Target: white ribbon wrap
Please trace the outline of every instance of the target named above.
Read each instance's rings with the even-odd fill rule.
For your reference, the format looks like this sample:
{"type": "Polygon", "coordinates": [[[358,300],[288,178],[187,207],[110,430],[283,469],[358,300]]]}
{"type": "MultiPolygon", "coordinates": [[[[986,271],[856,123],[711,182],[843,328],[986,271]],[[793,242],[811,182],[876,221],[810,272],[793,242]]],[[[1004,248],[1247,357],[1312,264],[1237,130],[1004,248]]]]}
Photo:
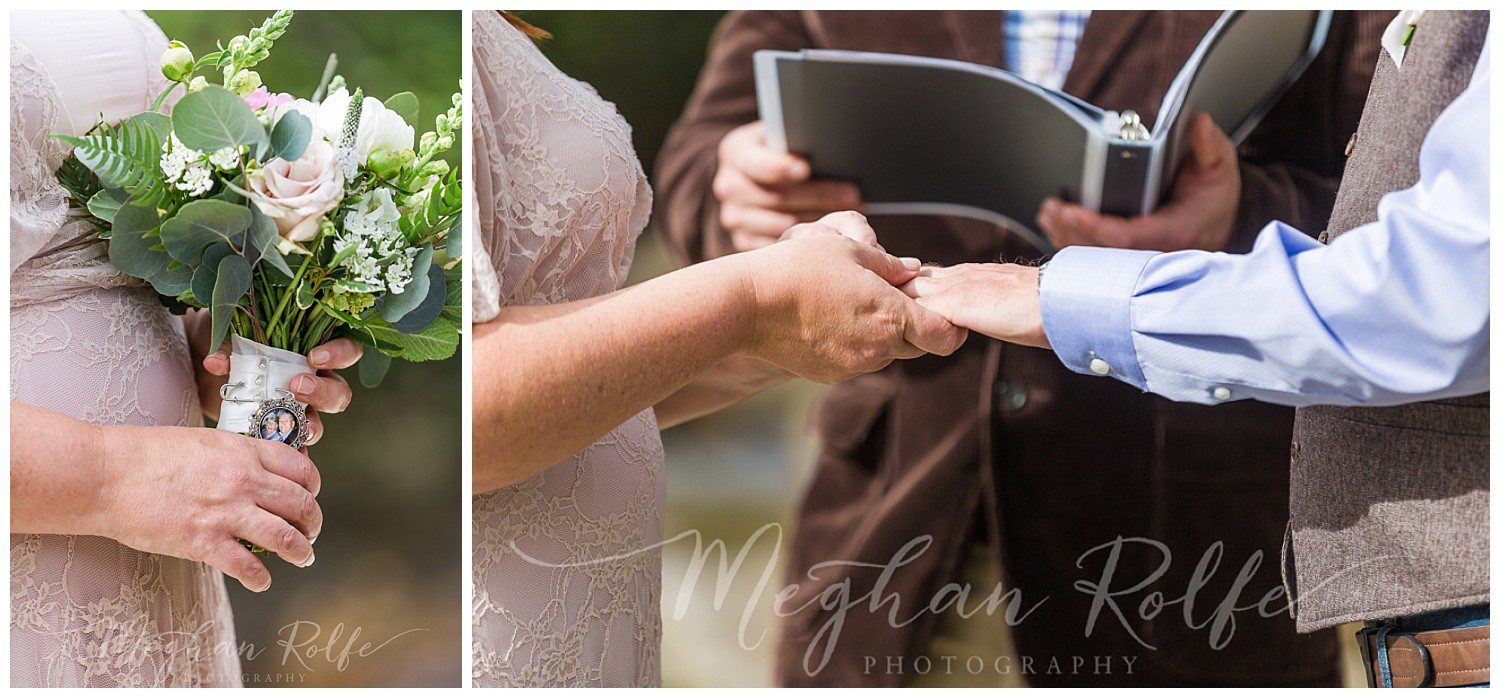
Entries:
{"type": "MultiPolygon", "coordinates": [[[[295,398],[290,386],[292,379],[301,373],[314,373],[305,356],[268,346],[234,335],[231,339],[231,366],[217,428],[238,433],[250,432],[250,422],[261,401],[288,397],[295,398]]],[[[297,400],[304,407],[308,405],[297,400]]]]}

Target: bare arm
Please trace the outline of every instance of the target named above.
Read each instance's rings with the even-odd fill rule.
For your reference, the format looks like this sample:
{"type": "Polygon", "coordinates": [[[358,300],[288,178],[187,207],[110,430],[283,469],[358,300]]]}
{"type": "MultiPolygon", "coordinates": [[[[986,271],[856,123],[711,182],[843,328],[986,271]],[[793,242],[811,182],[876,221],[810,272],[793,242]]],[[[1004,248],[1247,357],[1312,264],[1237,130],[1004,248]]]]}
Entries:
{"type": "Polygon", "coordinates": [[[556,305],[504,308],[495,320],[474,328],[474,490],[479,493],[514,483],[585,447],[634,414],[674,393],[706,369],[745,347],[754,314],[748,299],[753,296],[731,260],[691,267],[606,296],[556,305]]]}
{"type": "Polygon", "coordinates": [[[11,402],[11,532],[18,533],[104,536],[138,550],[205,562],[240,580],[251,591],[264,591],[272,582],[267,567],[238,541],[245,539],[277,554],[292,565],[305,566],[313,562],[311,541],[321,529],[322,515],[314,497],[319,488],[318,472],[304,454],[287,446],[217,430],[195,427],[96,425],[38,407],[11,402]]]}
{"type": "Polygon", "coordinates": [[[822,231],[758,250],[696,265],[605,296],[549,306],[504,308],[496,319],[474,328],[474,489],[480,493],[519,481],[582,449],[635,413],[661,402],[669,425],[729,404],[760,389],[760,380],[724,361],[738,355],[768,362],[799,376],[831,383],[928,351],[949,354],[963,341],[964,333],[891,288],[914,276],[915,268],[864,243],[842,228],[869,228],[858,214],[835,214],[807,228],[822,231]],[[683,394],[676,393],[720,363],[725,365],[683,394]]]}
{"type": "Polygon", "coordinates": [[[792,374],[762,360],[737,354],[728,358],[709,369],[685,386],[657,403],[655,408],[658,424],[663,428],[669,428],[727,408],[761,392],[786,382],[793,378],[792,374]]]}

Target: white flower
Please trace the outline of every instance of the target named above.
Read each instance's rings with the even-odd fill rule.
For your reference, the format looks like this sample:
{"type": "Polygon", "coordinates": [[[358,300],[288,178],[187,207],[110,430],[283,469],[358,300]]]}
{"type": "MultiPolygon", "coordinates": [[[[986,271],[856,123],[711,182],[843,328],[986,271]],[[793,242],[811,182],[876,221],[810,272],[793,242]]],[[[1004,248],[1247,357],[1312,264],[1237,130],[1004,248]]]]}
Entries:
{"type": "Polygon", "coordinates": [[[413,261],[418,250],[407,245],[399,226],[400,212],[393,199],[391,190],[383,187],[372,191],[346,209],[342,228],[333,242],[335,253],[353,249],[339,264],[349,273],[348,279],[398,294],[402,293],[411,280],[413,261]]]}
{"type": "Polygon", "coordinates": [[[408,256],[402,256],[386,268],[385,285],[392,294],[401,294],[412,279],[412,268],[414,261],[414,257],[408,256]]]}
{"type": "Polygon", "coordinates": [[[193,196],[199,196],[207,192],[213,185],[212,173],[209,158],[199,151],[194,150],[183,145],[173,132],[168,143],[163,144],[163,156],[160,163],[160,167],[168,183],[177,189],[188,193],[193,196]]]}
{"type": "MultiPolygon", "coordinates": [[[[389,146],[396,150],[409,149],[417,143],[417,130],[375,98],[366,98],[360,109],[360,132],[354,139],[354,150],[362,166],[373,150],[383,146],[389,146]]],[[[303,99],[287,103],[283,108],[292,108],[307,116],[328,140],[336,140],[344,130],[344,118],[350,109],[350,90],[341,87],[316,105],[303,99]]]]}
{"type": "Polygon", "coordinates": [[[238,168],[241,151],[240,147],[236,146],[231,146],[216,151],[208,155],[208,160],[213,166],[222,171],[231,171],[238,168]]]}

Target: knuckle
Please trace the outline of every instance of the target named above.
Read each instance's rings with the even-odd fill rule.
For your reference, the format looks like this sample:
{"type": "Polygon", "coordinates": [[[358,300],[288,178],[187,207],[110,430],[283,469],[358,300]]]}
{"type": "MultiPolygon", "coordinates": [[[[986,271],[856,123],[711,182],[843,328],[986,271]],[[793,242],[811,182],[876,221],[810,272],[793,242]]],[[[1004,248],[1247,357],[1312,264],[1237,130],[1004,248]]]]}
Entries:
{"type": "Polygon", "coordinates": [[[281,550],[290,551],[296,549],[297,544],[301,536],[296,530],[290,527],[284,527],[276,534],[276,541],[281,550]]]}

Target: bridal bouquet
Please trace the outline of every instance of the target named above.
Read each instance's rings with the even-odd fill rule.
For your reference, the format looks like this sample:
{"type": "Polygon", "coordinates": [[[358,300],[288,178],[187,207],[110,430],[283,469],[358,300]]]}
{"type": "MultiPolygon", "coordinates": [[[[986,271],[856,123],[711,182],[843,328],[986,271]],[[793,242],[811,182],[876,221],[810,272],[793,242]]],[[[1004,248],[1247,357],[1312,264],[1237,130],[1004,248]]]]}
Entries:
{"type": "Polygon", "coordinates": [[[75,147],[57,174],[76,206],[108,242],[109,260],[123,273],[147,281],[170,307],[208,309],[213,348],[231,338],[231,372],[218,427],[299,446],[306,440],[305,408],[289,390],[291,377],[311,370],[302,355],[335,336],[347,336],[369,347],[358,369],[365,385],[377,384],[394,358],[416,361],[449,358],[459,344],[461,293],[461,179],[439,156],[456,145],[462,124],[461,96],[454,93],[451,107],[436,117],[434,128],[417,139],[418,99],[407,91],[380,101],[346,85],[332,56],[309,100],[268,90],[252,67],[268,58],[273,42],[285,32],[293,13],[281,10],[251,31],[198,58],[182,42],[171,42],[161,58],[162,72],[172,83],[151,109],[113,125],[99,124],[82,137],[56,136],[75,147]],[[163,106],[180,87],[184,93],[168,111],[163,106]]]}

